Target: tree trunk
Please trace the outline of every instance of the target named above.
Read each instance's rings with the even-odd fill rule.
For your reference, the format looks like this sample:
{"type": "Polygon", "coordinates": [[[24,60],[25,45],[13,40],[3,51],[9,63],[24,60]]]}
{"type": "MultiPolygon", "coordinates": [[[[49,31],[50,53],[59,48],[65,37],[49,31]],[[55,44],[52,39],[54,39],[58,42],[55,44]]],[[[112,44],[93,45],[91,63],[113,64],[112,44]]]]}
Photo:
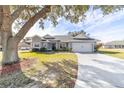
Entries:
{"type": "Polygon", "coordinates": [[[14,63],[19,61],[18,52],[18,44],[14,38],[12,37],[7,37],[9,36],[8,33],[9,32],[3,32],[2,37],[3,37],[2,40],[2,49],[3,47],[2,51],[3,49],[2,53],[3,51],[2,65],[5,65],[14,63]]]}
{"type": "Polygon", "coordinates": [[[4,10],[1,10],[3,15],[3,19],[1,20],[2,24],[1,29],[1,34],[2,48],[2,65],[11,64],[15,62],[18,62],[19,58],[18,57],[18,50],[17,52],[18,48],[18,44],[17,41],[12,35],[12,31],[11,27],[12,29],[11,17],[10,6],[2,6],[3,8],[2,9],[4,10]]]}
{"type": "Polygon", "coordinates": [[[11,32],[12,23],[12,19],[11,21],[12,17],[10,11],[10,7],[8,6],[3,6],[3,15],[4,13],[3,17],[2,28],[1,26],[2,30],[1,32],[2,34],[2,48],[3,54],[2,63],[3,65],[10,64],[17,62],[19,62],[18,51],[18,44],[21,40],[22,39],[23,39],[26,34],[35,23],[41,18],[45,18],[47,15],[47,13],[49,13],[51,9],[51,7],[49,6],[45,6],[42,10],[37,13],[26,22],[15,36],[12,36],[12,30],[11,32]]]}

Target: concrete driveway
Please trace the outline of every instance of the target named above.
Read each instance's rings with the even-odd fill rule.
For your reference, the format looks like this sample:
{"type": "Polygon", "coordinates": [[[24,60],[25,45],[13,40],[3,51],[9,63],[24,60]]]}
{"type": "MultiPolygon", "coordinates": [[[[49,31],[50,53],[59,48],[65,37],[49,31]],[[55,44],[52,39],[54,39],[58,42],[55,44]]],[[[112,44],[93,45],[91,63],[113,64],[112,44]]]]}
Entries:
{"type": "Polygon", "coordinates": [[[78,57],[78,78],[76,82],[75,88],[104,88],[119,87],[124,88],[124,60],[108,56],[101,54],[86,54],[76,53],[76,54],[78,57]]]}

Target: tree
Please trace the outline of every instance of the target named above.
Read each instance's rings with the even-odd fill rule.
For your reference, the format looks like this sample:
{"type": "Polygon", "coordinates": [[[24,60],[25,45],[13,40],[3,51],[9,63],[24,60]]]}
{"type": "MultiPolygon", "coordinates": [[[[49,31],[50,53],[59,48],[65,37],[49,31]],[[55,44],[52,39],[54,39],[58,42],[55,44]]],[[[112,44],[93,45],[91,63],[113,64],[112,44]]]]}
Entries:
{"type": "Polygon", "coordinates": [[[79,31],[75,31],[67,33],[69,34],[69,35],[74,37],[80,34],[83,34],[87,36],[88,34],[83,30],[79,31]]]}
{"type": "MultiPolygon", "coordinates": [[[[75,6],[71,5],[67,6],[52,6],[48,5],[44,6],[11,6],[5,5],[7,6],[0,6],[0,31],[2,46],[3,50],[3,54],[2,63],[3,65],[7,64],[11,64],[19,61],[18,52],[18,43],[19,43],[21,39],[23,39],[26,34],[34,24],[38,21],[40,21],[39,23],[42,28],[44,28],[44,20],[49,20],[55,26],[58,24],[57,19],[62,17],[71,22],[76,24],[77,23],[81,21],[85,20],[86,15],[85,14],[91,7],[92,6],[85,5],[75,6]],[[15,25],[18,26],[18,33],[15,35],[12,34],[12,26],[13,24],[17,24],[15,25]]],[[[104,15],[107,14],[117,11],[123,8],[123,6],[93,6],[92,8],[93,10],[100,9],[102,10],[104,15]]]]}

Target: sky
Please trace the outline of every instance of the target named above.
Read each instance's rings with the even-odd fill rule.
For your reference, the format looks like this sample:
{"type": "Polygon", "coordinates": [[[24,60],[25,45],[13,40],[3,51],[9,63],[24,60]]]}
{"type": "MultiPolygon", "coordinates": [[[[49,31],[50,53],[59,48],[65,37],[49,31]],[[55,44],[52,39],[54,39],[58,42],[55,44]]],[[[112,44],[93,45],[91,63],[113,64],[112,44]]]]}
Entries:
{"type": "Polygon", "coordinates": [[[84,22],[80,22],[77,24],[70,23],[70,22],[65,20],[64,18],[60,18],[59,21],[58,25],[55,27],[54,28],[50,22],[46,20],[45,23],[45,28],[43,31],[40,27],[39,29],[39,26],[38,22],[33,26],[27,34],[26,36],[40,35],[41,36],[48,34],[53,35],[67,35],[68,32],[78,31],[83,30],[87,33],[90,34],[90,37],[100,40],[103,42],[107,42],[117,40],[124,40],[124,11],[120,11],[115,13],[104,16],[102,14],[100,10],[95,10],[97,11],[91,12],[90,11],[86,13],[87,16],[85,21],[84,22]]]}

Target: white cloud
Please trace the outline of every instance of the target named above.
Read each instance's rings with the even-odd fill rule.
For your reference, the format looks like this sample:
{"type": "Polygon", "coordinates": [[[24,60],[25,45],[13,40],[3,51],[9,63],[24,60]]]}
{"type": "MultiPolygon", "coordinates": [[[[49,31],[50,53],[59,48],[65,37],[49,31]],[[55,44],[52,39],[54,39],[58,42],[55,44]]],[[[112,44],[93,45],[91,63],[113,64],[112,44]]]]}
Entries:
{"type": "MultiPolygon", "coordinates": [[[[39,28],[38,23],[35,24],[27,34],[26,36],[40,35],[41,36],[48,34],[53,35],[63,35],[68,33],[67,29],[66,28],[70,27],[70,31],[71,30],[73,30],[72,28],[77,28],[81,29],[82,27],[82,30],[85,26],[88,28],[84,29],[84,30],[88,32],[92,37],[102,40],[104,42],[115,40],[124,39],[122,35],[124,34],[123,28],[124,30],[124,25],[117,25],[113,27],[112,24],[112,23],[117,21],[124,17],[124,15],[123,11],[118,12],[113,14],[108,15],[103,17],[100,11],[95,11],[94,13],[88,12],[87,15],[88,15],[86,19],[85,23],[79,22],[81,23],[75,24],[70,24],[68,21],[67,23],[64,19],[64,22],[59,22],[63,24],[64,25],[60,25],[55,28],[51,25],[47,28],[43,30],[39,28]],[[106,25],[107,27],[104,26],[106,25]],[[71,25],[72,27],[71,29],[71,25]]],[[[59,21],[63,20],[60,17],[59,21]]]]}
{"type": "Polygon", "coordinates": [[[26,38],[28,36],[32,36],[36,35],[43,36],[47,34],[54,35],[63,35],[68,33],[68,31],[64,28],[66,27],[61,26],[60,25],[59,30],[56,30],[55,26],[54,28],[52,24],[47,27],[48,28],[43,29],[39,28],[39,26],[38,21],[30,30],[26,35],[26,38]]]}
{"type": "Polygon", "coordinates": [[[120,26],[115,26],[117,27],[112,27],[108,29],[107,28],[99,30],[96,30],[96,33],[92,33],[92,37],[99,39],[103,42],[105,42],[117,40],[123,40],[124,38],[123,37],[124,31],[122,27],[120,26]]]}
{"type": "Polygon", "coordinates": [[[123,17],[124,15],[123,11],[121,11],[116,13],[108,15],[107,15],[103,17],[102,14],[97,14],[97,13],[96,11],[94,17],[90,16],[92,17],[88,17],[86,22],[85,25],[87,25],[92,24],[85,30],[90,30],[95,29],[95,28],[104,24],[110,24],[114,21],[116,21],[123,17]]]}

